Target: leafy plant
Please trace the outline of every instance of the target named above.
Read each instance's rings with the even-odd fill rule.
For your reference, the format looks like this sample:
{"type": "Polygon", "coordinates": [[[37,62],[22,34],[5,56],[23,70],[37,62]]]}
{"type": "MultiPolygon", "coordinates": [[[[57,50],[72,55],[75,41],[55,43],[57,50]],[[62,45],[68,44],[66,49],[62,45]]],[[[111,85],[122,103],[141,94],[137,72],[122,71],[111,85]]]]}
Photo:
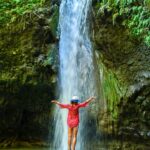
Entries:
{"type": "Polygon", "coordinates": [[[30,12],[38,7],[42,6],[45,2],[45,0],[0,0],[0,26],[2,26],[7,25],[7,26],[11,23],[16,21],[19,16],[22,16],[26,14],[26,13],[30,13],[30,12]]]}
{"type": "Polygon", "coordinates": [[[140,37],[149,47],[150,45],[150,0],[142,0],[144,1],[138,0],[102,0],[100,3],[99,7],[105,8],[108,10],[113,10],[112,21],[114,25],[116,20],[117,16],[121,16],[125,19],[124,20],[121,24],[129,28],[133,36],[140,37]]]}

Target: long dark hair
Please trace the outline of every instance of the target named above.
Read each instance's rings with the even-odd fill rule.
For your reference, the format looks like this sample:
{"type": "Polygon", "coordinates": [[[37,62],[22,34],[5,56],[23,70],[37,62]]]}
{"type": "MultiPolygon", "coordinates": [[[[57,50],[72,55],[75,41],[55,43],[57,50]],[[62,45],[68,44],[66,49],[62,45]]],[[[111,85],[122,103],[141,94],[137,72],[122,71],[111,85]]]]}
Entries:
{"type": "Polygon", "coordinates": [[[79,103],[77,102],[71,101],[71,104],[77,105],[79,103]]]}

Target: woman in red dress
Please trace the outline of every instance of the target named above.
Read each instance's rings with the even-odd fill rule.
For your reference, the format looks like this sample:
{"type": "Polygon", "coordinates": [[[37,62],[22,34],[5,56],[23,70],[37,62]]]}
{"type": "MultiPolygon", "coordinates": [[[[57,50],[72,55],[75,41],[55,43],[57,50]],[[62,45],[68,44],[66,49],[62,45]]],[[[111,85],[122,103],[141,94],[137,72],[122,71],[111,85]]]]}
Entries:
{"type": "Polygon", "coordinates": [[[78,129],[79,121],[79,108],[86,107],[88,104],[89,103],[95,99],[95,97],[92,97],[81,103],[78,102],[80,101],[79,98],[77,96],[73,96],[71,100],[71,104],[63,104],[55,100],[52,100],[51,102],[56,104],[60,106],[60,108],[64,108],[68,109],[68,115],[67,119],[68,129],[68,150],[71,150],[71,143],[72,143],[72,150],[76,150],[75,149],[77,138],[78,129]],[[73,140],[73,143],[71,141],[73,140]]]}

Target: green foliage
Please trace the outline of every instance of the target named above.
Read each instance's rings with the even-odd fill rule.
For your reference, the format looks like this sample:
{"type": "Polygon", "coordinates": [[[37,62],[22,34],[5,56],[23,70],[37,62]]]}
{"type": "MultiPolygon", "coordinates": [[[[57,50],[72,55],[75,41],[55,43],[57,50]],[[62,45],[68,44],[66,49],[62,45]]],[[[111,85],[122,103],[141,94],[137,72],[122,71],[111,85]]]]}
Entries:
{"type": "Polygon", "coordinates": [[[115,119],[113,120],[117,119],[118,115],[117,110],[118,108],[116,107],[119,102],[120,96],[119,89],[120,91],[119,87],[118,82],[114,76],[114,74],[110,72],[104,72],[105,75],[103,83],[104,93],[105,97],[107,100],[108,109],[109,111],[112,115],[112,119],[115,119]]]}
{"type": "Polygon", "coordinates": [[[104,96],[103,99],[107,102],[105,102],[107,106],[107,112],[108,110],[110,117],[111,115],[111,120],[116,121],[118,118],[118,104],[120,103],[121,97],[123,97],[125,89],[123,87],[118,80],[113,72],[107,69],[106,69],[105,65],[100,61],[104,59],[103,58],[102,56],[97,59],[98,69],[99,67],[101,75],[101,79],[102,95],[104,96]]]}
{"type": "Polygon", "coordinates": [[[99,7],[104,8],[108,10],[113,10],[112,21],[114,25],[116,23],[116,19],[118,16],[122,16],[124,19],[122,23],[122,25],[123,25],[129,28],[133,36],[137,37],[144,41],[149,47],[150,45],[150,0],[142,0],[144,1],[138,0],[102,0],[99,6],[99,7]]]}
{"type": "Polygon", "coordinates": [[[38,7],[42,6],[45,2],[45,0],[0,0],[0,26],[9,25],[9,23],[15,22],[19,16],[22,16],[26,14],[26,13],[30,13],[30,12],[38,7]]]}

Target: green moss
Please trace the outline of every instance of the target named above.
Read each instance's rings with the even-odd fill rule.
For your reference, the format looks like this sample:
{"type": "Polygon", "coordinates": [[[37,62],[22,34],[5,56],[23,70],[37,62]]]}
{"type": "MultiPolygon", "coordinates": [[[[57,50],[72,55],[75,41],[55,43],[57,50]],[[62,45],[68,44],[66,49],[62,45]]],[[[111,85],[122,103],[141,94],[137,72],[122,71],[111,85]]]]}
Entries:
{"type": "Polygon", "coordinates": [[[111,120],[116,121],[117,121],[118,117],[119,110],[118,105],[120,102],[121,98],[124,94],[123,85],[122,86],[115,75],[115,74],[112,70],[108,70],[104,65],[102,62],[103,59],[102,56],[98,58],[97,59],[98,63],[98,67],[101,73],[102,73],[101,76],[102,76],[101,79],[101,85],[103,89],[103,91],[104,99],[106,100],[107,110],[111,118],[111,120]]]}
{"type": "Polygon", "coordinates": [[[58,6],[55,5],[53,9],[54,9],[54,12],[51,18],[50,19],[50,25],[52,33],[56,38],[57,36],[57,32],[58,22],[59,14],[59,10],[58,6]]]}

